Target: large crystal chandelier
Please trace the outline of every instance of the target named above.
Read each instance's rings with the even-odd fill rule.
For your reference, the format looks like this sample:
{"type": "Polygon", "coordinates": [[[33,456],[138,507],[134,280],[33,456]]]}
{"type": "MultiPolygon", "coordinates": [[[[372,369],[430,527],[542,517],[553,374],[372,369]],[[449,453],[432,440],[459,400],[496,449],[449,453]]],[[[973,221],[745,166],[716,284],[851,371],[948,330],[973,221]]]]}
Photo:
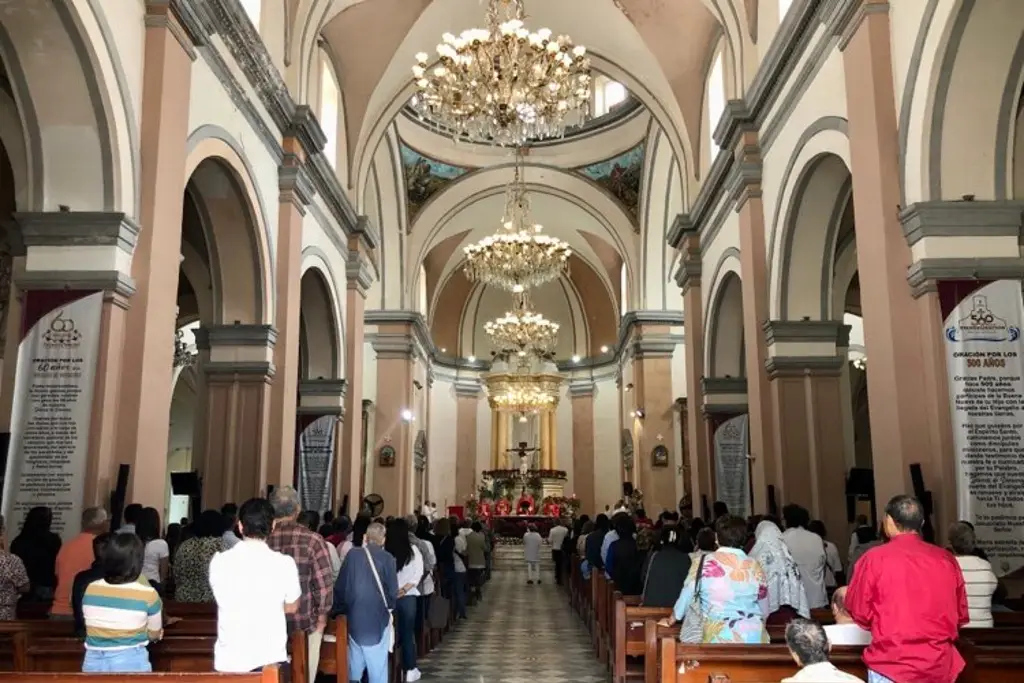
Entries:
{"type": "Polygon", "coordinates": [[[533,311],[527,296],[523,293],[515,296],[514,308],[502,317],[485,323],[484,330],[500,353],[515,353],[520,356],[531,354],[542,356],[551,352],[557,343],[559,324],[550,321],[540,314],[533,311]]]}
{"type": "Polygon", "coordinates": [[[466,263],[464,268],[466,276],[471,280],[494,286],[516,293],[550,282],[568,270],[569,258],[572,252],[568,244],[560,239],[543,234],[543,226],[531,222],[530,205],[522,175],[522,150],[516,153],[514,180],[507,188],[504,214],[499,232],[465,248],[466,263]]]}
{"type": "Polygon", "coordinates": [[[589,115],[591,92],[590,62],[584,47],[575,45],[567,35],[554,36],[550,29],[529,30],[524,25],[525,13],[524,0],[488,0],[487,27],[464,30],[459,36],[445,33],[436,49],[439,60],[431,66],[428,53],[418,53],[413,71],[418,91],[411,106],[423,117],[431,119],[450,129],[454,135],[501,146],[521,146],[530,140],[563,137],[567,125],[582,123],[589,115]]]}
{"type": "Polygon", "coordinates": [[[492,397],[493,404],[499,411],[522,414],[535,413],[553,407],[556,400],[556,396],[537,385],[526,384],[512,386],[492,397]]]}

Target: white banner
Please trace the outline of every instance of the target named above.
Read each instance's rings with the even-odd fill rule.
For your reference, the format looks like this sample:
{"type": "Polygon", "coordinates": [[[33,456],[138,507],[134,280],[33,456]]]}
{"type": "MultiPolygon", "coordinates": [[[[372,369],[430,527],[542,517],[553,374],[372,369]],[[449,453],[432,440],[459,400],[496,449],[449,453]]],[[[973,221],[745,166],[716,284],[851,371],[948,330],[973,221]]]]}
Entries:
{"type": "Polygon", "coordinates": [[[3,510],[11,538],[19,532],[26,512],[36,506],[49,507],[54,515],[51,529],[66,540],[79,533],[84,489],[93,393],[99,342],[103,292],[98,292],[58,308],[42,317],[25,336],[19,347],[11,423],[11,438],[3,494],[3,510]]]}
{"type": "Polygon", "coordinates": [[[332,508],[332,479],[331,474],[334,455],[335,436],[337,417],[330,415],[317,418],[302,431],[299,441],[299,492],[302,509],[322,513],[332,508]]]}
{"type": "Polygon", "coordinates": [[[727,505],[730,513],[745,518],[750,514],[750,484],[748,458],[749,453],[748,438],[748,415],[744,414],[729,419],[716,429],[714,436],[715,477],[716,489],[716,501],[722,501],[727,505]]]}
{"type": "Polygon", "coordinates": [[[944,322],[957,482],[958,517],[974,524],[979,545],[987,552],[996,575],[1004,575],[1024,566],[1024,394],[1024,370],[1021,328],[1024,323],[1024,304],[1019,280],[1001,280],[984,286],[959,303],[944,322]]]}

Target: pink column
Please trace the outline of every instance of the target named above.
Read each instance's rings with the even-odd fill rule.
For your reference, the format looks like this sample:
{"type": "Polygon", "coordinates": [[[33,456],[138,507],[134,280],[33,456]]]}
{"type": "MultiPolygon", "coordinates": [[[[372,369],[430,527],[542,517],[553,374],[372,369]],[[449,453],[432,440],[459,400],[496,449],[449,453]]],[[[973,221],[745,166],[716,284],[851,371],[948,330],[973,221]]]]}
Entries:
{"type": "MultiPolygon", "coordinates": [[[[476,490],[477,472],[477,444],[479,405],[482,392],[478,383],[462,382],[455,385],[454,389],[456,397],[456,458],[454,475],[456,484],[455,500],[450,504],[461,505],[476,490]]],[[[496,426],[492,424],[491,429],[496,431],[496,426]]]]}
{"type": "Polygon", "coordinates": [[[162,509],[165,502],[165,476],[151,476],[166,471],[177,291],[186,160],[192,64],[195,54],[174,3],[147,2],[141,111],[141,181],[140,232],[131,267],[137,289],[124,323],[128,338],[123,350],[116,457],[132,464],[132,475],[127,500],[162,509]]]}
{"type": "MultiPolygon", "coordinates": [[[[844,56],[854,204],[857,227],[857,251],[866,346],[870,353],[867,374],[870,397],[870,417],[876,499],[880,514],[890,496],[911,491],[908,465],[917,462],[927,466],[940,445],[934,424],[929,422],[925,398],[929,387],[941,386],[945,379],[936,375],[942,366],[926,353],[925,336],[940,334],[934,325],[938,316],[927,316],[927,325],[920,324],[925,310],[939,311],[935,292],[924,294],[916,302],[907,281],[907,267],[913,260],[898,218],[900,187],[898,136],[887,3],[864,0],[865,11],[859,13],[848,33],[844,56]]],[[[933,481],[939,478],[933,469],[928,478],[933,481]]]]}
{"type": "Polygon", "coordinates": [[[644,349],[644,336],[668,335],[670,328],[662,328],[645,326],[637,329],[635,334],[641,337],[635,341],[636,354],[633,366],[633,379],[638,407],[643,407],[644,418],[638,421],[640,427],[634,455],[634,472],[639,475],[638,482],[644,494],[644,502],[649,510],[675,509],[678,503],[675,487],[675,476],[672,445],[675,440],[674,409],[674,398],[672,392],[671,352],[658,348],[644,349]],[[669,456],[667,464],[655,464],[652,452],[659,446],[668,448],[669,456]]]}
{"type": "Polygon", "coordinates": [[[407,500],[412,478],[412,440],[414,426],[402,418],[402,411],[411,410],[413,391],[413,346],[411,325],[404,323],[378,323],[374,347],[377,370],[377,390],[374,420],[374,438],[372,442],[373,492],[384,497],[386,513],[394,515],[407,514],[403,502],[407,500]],[[392,459],[387,463],[381,454],[384,448],[394,449],[392,459]]]}
{"type": "Polygon", "coordinates": [[[594,404],[594,394],[595,388],[592,382],[570,384],[569,392],[572,409],[573,491],[581,503],[581,510],[593,511],[597,509],[595,473],[594,404]]]}
{"type": "Polygon", "coordinates": [[[368,492],[363,491],[363,376],[365,323],[364,319],[366,292],[372,280],[362,240],[356,237],[350,241],[346,301],[345,328],[345,375],[346,383],[345,410],[338,464],[335,469],[335,489],[339,502],[346,493],[349,497],[349,511],[355,511],[360,508],[363,495],[368,492]]]}

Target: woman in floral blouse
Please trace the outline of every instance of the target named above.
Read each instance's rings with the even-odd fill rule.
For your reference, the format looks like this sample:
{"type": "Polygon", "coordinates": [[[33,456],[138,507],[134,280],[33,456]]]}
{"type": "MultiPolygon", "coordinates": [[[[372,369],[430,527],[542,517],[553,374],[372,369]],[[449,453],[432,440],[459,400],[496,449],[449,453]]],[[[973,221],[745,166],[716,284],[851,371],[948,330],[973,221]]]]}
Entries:
{"type": "Polygon", "coordinates": [[[224,530],[224,518],[217,510],[203,511],[193,525],[193,536],[184,541],[178,546],[173,563],[173,573],[175,588],[174,598],[177,602],[200,603],[214,603],[213,593],[209,583],[209,566],[214,555],[224,549],[222,537],[224,530]]]}
{"type": "Polygon", "coordinates": [[[3,517],[0,515],[0,621],[10,621],[16,619],[16,607],[21,595],[29,591],[30,583],[26,568],[21,558],[7,550],[6,531],[3,517]]]}
{"type": "Polygon", "coordinates": [[[742,549],[747,539],[747,526],[744,520],[735,516],[723,516],[715,524],[719,549],[704,556],[703,562],[694,562],[673,610],[673,616],[661,621],[663,625],[669,626],[682,621],[694,596],[697,568],[702,566],[702,575],[697,598],[703,619],[703,643],[738,643],[755,644],[768,642],[765,621],[768,610],[768,588],[766,576],[759,563],[748,556],[742,549]]]}

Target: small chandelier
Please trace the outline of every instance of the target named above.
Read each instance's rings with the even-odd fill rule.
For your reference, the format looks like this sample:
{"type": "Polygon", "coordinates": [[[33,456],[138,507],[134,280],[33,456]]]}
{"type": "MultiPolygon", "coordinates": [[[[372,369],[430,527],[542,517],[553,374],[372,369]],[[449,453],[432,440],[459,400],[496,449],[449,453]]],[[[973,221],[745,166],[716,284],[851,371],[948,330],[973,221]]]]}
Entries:
{"type": "Polygon", "coordinates": [[[512,386],[492,397],[494,407],[503,412],[516,413],[522,415],[539,412],[555,407],[555,396],[536,385],[523,384],[518,386],[512,386]]]}
{"type": "Polygon", "coordinates": [[[177,329],[175,333],[174,344],[173,368],[185,368],[193,365],[196,357],[196,354],[190,350],[189,346],[184,339],[184,333],[182,329],[177,329]]]}
{"type": "Polygon", "coordinates": [[[468,279],[497,287],[516,294],[551,281],[568,271],[569,261],[572,251],[567,243],[557,238],[543,234],[543,225],[531,223],[530,206],[522,176],[522,151],[517,150],[513,182],[507,188],[504,214],[499,232],[465,248],[466,263],[463,269],[468,279]]]}
{"type": "Polygon", "coordinates": [[[525,13],[524,0],[488,0],[487,28],[467,29],[458,36],[446,32],[437,48],[438,61],[431,67],[428,53],[418,53],[413,71],[418,92],[412,103],[413,109],[422,117],[431,119],[450,129],[454,136],[464,136],[473,141],[503,146],[521,146],[528,141],[563,137],[571,114],[576,114],[572,123],[582,123],[589,115],[591,92],[590,62],[584,47],[575,45],[567,35],[554,36],[551,30],[545,28],[532,32],[524,26],[525,13]]]}
{"type": "Polygon", "coordinates": [[[502,317],[485,323],[484,330],[500,353],[515,353],[522,357],[530,353],[540,356],[550,353],[556,345],[559,325],[547,319],[542,315],[533,311],[525,294],[516,295],[514,308],[502,317]]]}

